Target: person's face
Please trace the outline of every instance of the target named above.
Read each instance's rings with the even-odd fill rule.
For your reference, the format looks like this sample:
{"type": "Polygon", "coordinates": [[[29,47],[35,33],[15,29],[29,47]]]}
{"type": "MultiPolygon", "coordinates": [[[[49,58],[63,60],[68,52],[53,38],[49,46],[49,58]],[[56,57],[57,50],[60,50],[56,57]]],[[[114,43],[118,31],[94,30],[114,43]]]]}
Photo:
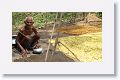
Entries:
{"type": "Polygon", "coordinates": [[[34,22],[33,23],[32,19],[29,19],[25,21],[25,24],[28,26],[32,26],[34,22]]]}

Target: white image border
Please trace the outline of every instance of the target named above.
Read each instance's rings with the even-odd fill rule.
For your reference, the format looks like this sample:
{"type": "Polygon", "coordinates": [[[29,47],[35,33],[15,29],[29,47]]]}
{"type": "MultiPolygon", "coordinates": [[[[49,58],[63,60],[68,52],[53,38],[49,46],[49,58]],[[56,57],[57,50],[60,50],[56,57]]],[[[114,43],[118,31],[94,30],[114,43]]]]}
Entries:
{"type": "Polygon", "coordinates": [[[114,4],[112,0],[88,0],[79,0],[73,1],[67,0],[63,0],[57,1],[59,0],[53,0],[50,2],[46,3],[47,0],[42,1],[34,2],[36,0],[30,0],[28,5],[28,0],[24,0],[24,4],[22,0],[18,1],[13,0],[6,3],[4,2],[8,0],[6,0],[5,0],[2,5],[1,3],[2,9],[0,9],[2,11],[0,16],[2,20],[1,27],[2,27],[0,36],[2,36],[1,40],[2,48],[1,46],[0,58],[0,62],[1,68],[0,73],[7,74],[114,74],[114,4]],[[102,12],[102,53],[103,55],[102,62],[12,62],[12,43],[11,39],[12,33],[12,12],[102,12]]]}

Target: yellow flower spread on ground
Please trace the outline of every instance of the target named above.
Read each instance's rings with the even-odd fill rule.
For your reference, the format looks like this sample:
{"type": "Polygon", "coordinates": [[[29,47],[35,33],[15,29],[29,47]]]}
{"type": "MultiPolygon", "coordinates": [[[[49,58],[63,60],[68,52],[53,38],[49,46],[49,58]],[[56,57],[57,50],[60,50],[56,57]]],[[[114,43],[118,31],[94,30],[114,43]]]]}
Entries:
{"type": "MultiPolygon", "coordinates": [[[[78,58],[80,62],[101,62],[102,60],[102,32],[98,32],[96,33],[92,33],[76,36],[72,36],[59,38],[59,41],[62,43],[72,51],[75,55],[74,55],[67,49],[62,45],[60,43],[57,47],[57,50],[59,50],[65,54],[67,56],[71,58],[76,61],[79,61],[75,58],[77,57],[78,58]]],[[[55,41],[56,40],[51,40],[51,42],[54,46],[55,41]]]]}

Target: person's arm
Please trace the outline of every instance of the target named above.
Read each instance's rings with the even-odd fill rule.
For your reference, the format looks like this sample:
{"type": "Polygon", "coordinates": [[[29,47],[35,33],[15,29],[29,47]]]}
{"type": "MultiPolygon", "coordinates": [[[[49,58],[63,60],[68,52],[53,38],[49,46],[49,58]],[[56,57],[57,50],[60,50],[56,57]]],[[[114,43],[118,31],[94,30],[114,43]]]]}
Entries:
{"type": "Polygon", "coordinates": [[[18,40],[17,43],[22,52],[26,50],[20,45],[19,41],[18,40]]]}
{"type": "Polygon", "coordinates": [[[16,37],[16,42],[18,46],[21,50],[23,52],[26,50],[21,46],[20,42],[19,42],[22,36],[18,31],[17,39],[16,37]]]}
{"type": "Polygon", "coordinates": [[[38,33],[35,27],[32,28],[32,29],[36,36],[37,34],[38,36],[38,33]]]}
{"type": "MultiPolygon", "coordinates": [[[[40,42],[38,41],[40,37],[38,34],[37,30],[35,30],[37,29],[33,27],[32,29],[35,34],[35,41],[34,45],[35,45],[38,43],[40,42]]],[[[35,47],[36,46],[34,46],[34,47],[35,47]]]]}

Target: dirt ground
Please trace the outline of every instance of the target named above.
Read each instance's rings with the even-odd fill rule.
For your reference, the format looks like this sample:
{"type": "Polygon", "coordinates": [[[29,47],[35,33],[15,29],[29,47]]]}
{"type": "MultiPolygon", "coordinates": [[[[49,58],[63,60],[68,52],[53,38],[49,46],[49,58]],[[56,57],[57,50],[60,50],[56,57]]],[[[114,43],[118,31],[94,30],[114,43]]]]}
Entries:
{"type": "MultiPolygon", "coordinates": [[[[40,41],[40,44],[43,49],[43,52],[39,54],[33,54],[33,51],[30,51],[30,54],[27,55],[27,58],[22,58],[22,57],[19,53],[14,47],[12,50],[12,55],[13,53],[12,57],[12,61],[15,62],[44,62],[45,61],[45,57],[48,46],[48,42],[46,41],[42,42],[44,41],[40,41]]],[[[53,49],[53,48],[52,44],[48,54],[47,62],[73,62],[75,61],[71,59],[62,53],[63,52],[57,51],[52,55],[53,49]]]]}
{"type": "MultiPolygon", "coordinates": [[[[13,45],[12,52],[12,61],[15,62],[44,62],[45,61],[45,57],[49,42],[50,41],[48,41],[51,35],[51,33],[48,29],[48,31],[43,30],[39,30],[39,32],[40,38],[39,43],[43,49],[43,53],[39,54],[33,54],[32,50],[31,52],[30,50],[30,54],[28,54],[28,57],[24,59],[25,58],[22,58],[19,52],[19,50],[18,52],[14,46],[13,45]]],[[[52,55],[53,49],[54,47],[51,45],[48,55],[47,62],[74,62],[74,60],[73,60],[62,53],[63,52],[57,51],[52,55]]],[[[66,34],[62,35],[64,34],[60,34],[60,37],[70,36],[66,34]]],[[[53,36],[54,39],[56,37],[56,33],[54,33],[53,36]]],[[[12,33],[15,34],[17,33],[12,33]]]]}
{"type": "MultiPolygon", "coordinates": [[[[27,58],[22,58],[18,51],[13,47],[12,50],[12,61],[15,62],[43,62],[45,61],[45,57],[49,42],[50,41],[48,41],[51,35],[51,28],[46,28],[42,29],[38,29],[38,30],[40,37],[40,41],[39,39],[40,44],[43,49],[43,53],[39,54],[33,54],[32,50],[31,52],[30,50],[30,55],[29,53],[27,58]]],[[[56,30],[54,31],[60,32],[59,37],[65,37],[73,35],[77,35],[76,36],[88,33],[100,32],[102,29],[101,27],[96,27],[94,26],[90,27],[86,26],[88,27],[84,27],[72,25],[73,26],[65,26],[61,28],[56,28],[56,30]]],[[[53,49],[54,47],[51,45],[48,55],[47,62],[74,62],[74,60],[70,58],[63,54],[63,52],[57,51],[52,55],[53,49]]],[[[57,34],[58,33],[54,33],[53,36],[53,38],[56,38],[57,34]]],[[[16,34],[16,32],[14,32],[11,34],[16,34]]]]}

